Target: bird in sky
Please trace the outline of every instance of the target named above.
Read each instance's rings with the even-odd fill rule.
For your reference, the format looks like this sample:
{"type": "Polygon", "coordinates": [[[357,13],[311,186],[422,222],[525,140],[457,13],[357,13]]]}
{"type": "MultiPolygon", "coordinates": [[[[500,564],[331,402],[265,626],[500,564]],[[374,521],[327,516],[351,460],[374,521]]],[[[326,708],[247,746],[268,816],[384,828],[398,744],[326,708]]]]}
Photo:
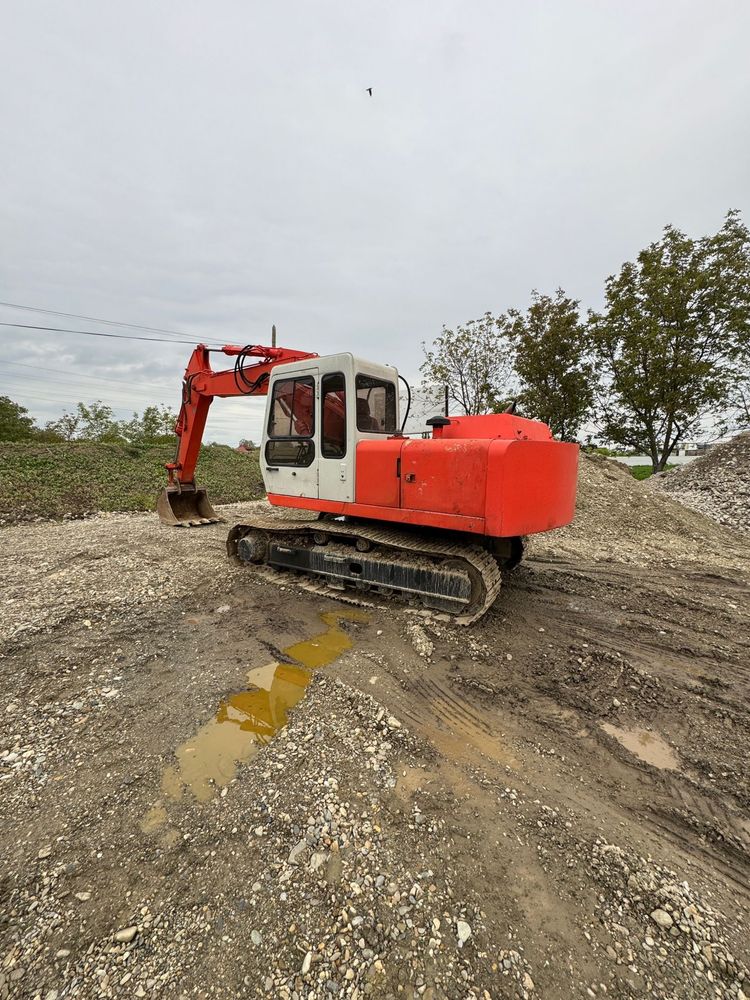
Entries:
{"type": "Polygon", "coordinates": [[[372,97],[373,89],[372,87],[368,87],[367,89],[366,87],[366,92],[368,93],[370,97],[372,97]]]}

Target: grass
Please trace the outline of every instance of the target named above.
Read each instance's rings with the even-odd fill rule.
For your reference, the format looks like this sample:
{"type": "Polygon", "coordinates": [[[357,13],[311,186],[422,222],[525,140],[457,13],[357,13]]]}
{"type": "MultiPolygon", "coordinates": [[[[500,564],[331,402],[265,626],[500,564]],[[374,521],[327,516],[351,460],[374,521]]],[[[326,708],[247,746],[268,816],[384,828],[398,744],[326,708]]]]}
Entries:
{"type": "MultiPolygon", "coordinates": [[[[77,441],[59,444],[19,443],[0,442],[0,516],[5,520],[38,516],[55,518],[68,514],[78,515],[93,511],[146,511],[155,509],[156,494],[167,481],[163,463],[174,460],[173,444],[138,447],[77,441]]],[[[202,448],[195,481],[207,489],[212,503],[223,503],[259,498],[265,495],[256,452],[252,454],[241,454],[224,445],[210,445],[202,448]]]]}
{"type": "MultiPolygon", "coordinates": [[[[648,478],[654,473],[651,465],[637,465],[629,467],[631,473],[637,480],[644,480],[648,478]]],[[[667,464],[664,471],[672,470],[675,466],[672,464],[667,464]]]]}

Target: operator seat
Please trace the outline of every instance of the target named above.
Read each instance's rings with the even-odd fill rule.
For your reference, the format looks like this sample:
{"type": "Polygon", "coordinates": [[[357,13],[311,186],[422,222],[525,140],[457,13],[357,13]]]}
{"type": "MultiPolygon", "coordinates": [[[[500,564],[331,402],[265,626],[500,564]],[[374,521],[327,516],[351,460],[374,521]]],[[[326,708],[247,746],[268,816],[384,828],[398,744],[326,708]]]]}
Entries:
{"type": "Polygon", "coordinates": [[[367,399],[358,396],[357,401],[357,425],[359,430],[379,431],[381,429],[378,424],[377,420],[372,416],[367,399]]]}

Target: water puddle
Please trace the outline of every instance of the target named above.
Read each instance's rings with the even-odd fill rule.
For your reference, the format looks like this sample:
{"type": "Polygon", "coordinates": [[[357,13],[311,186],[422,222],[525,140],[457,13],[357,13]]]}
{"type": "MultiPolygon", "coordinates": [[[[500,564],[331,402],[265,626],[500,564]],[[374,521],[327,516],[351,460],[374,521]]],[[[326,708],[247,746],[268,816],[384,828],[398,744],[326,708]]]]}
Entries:
{"type": "Polygon", "coordinates": [[[141,820],[141,830],[152,834],[164,827],[167,821],[167,811],[163,801],[178,801],[186,792],[200,801],[207,801],[232,780],[240,763],[248,760],[286,724],[289,712],[302,698],[315,669],[329,665],[353,645],[351,638],[338,624],[343,621],[366,623],[370,617],[364,612],[353,610],[324,613],[319,615],[327,630],[309,639],[292,645],[282,652],[295,663],[272,662],[252,669],[247,673],[248,689],[231,695],[219,705],[216,715],[175,751],[176,763],[165,770],[161,784],[163,797],[141,820]]]}
{"type": "Polygon", "coordinates": [[[675,752],[659,734],[640,728],[627,729],[618,727],[610,723],[601,723],[603,731],[617,739],[620,744],[640,759],[660,769],[675,770],[679,769],[679,761],[675,752]]]}

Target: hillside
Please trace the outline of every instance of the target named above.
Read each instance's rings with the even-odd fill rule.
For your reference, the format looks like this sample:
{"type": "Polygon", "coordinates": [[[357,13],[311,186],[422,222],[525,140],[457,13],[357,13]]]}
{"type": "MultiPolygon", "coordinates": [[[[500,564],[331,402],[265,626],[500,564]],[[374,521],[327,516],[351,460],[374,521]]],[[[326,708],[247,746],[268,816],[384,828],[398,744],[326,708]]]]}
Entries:
{"type": "MultiPolygon", "coordinates": [[[[154,509],[156,493],[165,483],[164,464],[175,457],[172,444],[138,447],[78,441],[61,444],[0,443],[0,523],[44,517],[78,516],[93,511],[145,511],[154,509]]],[[[209,445],[202,449],[196,476],[198,483],[207,489],[213,503],[226,503],[263,497],[264,491],[256,455],[239,454],[225,445],[209,445]]]]}

